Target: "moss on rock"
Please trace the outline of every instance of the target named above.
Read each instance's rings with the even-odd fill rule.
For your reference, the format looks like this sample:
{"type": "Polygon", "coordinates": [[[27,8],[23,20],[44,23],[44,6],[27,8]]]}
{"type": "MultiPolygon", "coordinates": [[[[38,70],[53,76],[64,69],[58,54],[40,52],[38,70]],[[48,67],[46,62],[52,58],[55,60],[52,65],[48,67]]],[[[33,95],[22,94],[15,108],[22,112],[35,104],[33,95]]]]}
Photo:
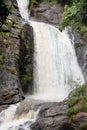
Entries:
{"type": "Polygon", "coordinates": [[[68,104],[69,108],[67,112],[68,115],[71,116],[78,113],[79,112],[87,112],[87,86],[85,85],[81,86],[78,87],[70,93],[68,101],[68,104]]]}

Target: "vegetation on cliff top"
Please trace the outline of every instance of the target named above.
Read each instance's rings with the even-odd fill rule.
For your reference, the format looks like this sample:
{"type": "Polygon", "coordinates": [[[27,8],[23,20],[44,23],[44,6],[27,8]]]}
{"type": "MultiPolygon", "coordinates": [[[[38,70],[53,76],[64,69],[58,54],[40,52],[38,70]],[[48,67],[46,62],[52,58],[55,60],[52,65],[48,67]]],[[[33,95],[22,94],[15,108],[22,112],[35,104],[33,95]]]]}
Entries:
{"type": "Polygon", "coordinates": [[[42,0],[42,1],[40,0],[32,0],[30,3],[30,8],[34,7],[35,6],[39,3],[43,1],[43,2],[49,2],[51,4],[61,4],[64,8],[63,16],[62,21],[60,25],[60,30],[61,30],[66,26],[70,25],[74,27],[75,31],[80,32],[81,34],[84,38],[84,40],[86,36],[87,38],[87,1],[85,0],[42,0]]]}
{"type": "Polygon", "coordinates": [[[69,3],[64,6],[64,10],[63,14],[62,23],[61,22],[60,27],[61,31],[65,26],[70,25],[72,25],[74,27],[75,31],[80,32],[85,38],[87,35],[87,1],[85,0],[71,0],[70,3],[69,3]]]}

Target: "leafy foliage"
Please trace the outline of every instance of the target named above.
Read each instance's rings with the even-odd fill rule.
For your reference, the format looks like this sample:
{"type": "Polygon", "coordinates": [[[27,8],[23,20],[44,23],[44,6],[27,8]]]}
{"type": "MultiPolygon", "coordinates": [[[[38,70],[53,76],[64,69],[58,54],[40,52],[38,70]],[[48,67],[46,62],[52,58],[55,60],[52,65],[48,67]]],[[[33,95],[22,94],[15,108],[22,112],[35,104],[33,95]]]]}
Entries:
{"type": "MultiPolygon", "coordinates": [[[[62,22],[60,25],[60,29],[62,30],[65,26],[70,25],[72,25],[75,29],[75,31],[81,32],[83,29],[81,29],[85,27],[86,28],[87,28],[86,26],[87,24],[87,1],[85,0],[72,0],[70,4],[67,5],[67,2],[65,6],[64,5],[64,10],[62,22]]],[[[87,35],[86,36],[87,33],[87,29],[85,29],[83,30],[85,30],[85,31],[83,35],[85,34],[86,37],[87,35]]]]}
{"type": "Polygon", "coordinates": [[[77,114],[79,112],[87,112],[87,86],[85,85],[81,86],[78,87],[70,93],[68,101],[68,104],[69,108],[67,114],[70,116],[74,114],[77,114]]]}

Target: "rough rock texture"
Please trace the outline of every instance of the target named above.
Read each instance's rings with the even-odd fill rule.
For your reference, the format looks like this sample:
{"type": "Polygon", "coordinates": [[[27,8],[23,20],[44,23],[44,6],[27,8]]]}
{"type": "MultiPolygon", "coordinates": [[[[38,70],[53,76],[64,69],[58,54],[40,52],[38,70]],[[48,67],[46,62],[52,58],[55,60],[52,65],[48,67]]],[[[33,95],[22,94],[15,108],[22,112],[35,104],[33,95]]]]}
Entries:
{"type": "Polygon", "coordinates": [[[20,76],[20,80],[22,87],[23,92],[27,93],[28,91],[28,95],[30,93],[32,93],[33,79],[33,56],[34,46],[33,31],[32,27],[28,24],[27,24],[23,26],[23,29],[21,33],[21,38],[20,45],[21,43],[20,49],[20,53],[19,68],[20,76]]]}
{"type": "Polygon", "coordinates": [[[30,15],[32,19],[39,21],[41,21],[52,24],[57,24],[58,25],[61,21],[63,9],[60,5],[54,5],[52,6],[48,3],[46,2],[43,2],[39,3],[39,4],[35,9],[35,7],[31,9],[31,11],[30,15]]]}
{"type": "Polygon", "coordinates": [[[15,103],[21,101],[22,99],[22,95],[20,86],[20,82],[18,76],[18,64],[20,48],[20,37],[19,39],[21,29],[20,22],[21,18],[19,17],[18,16],[18,10],[16,2],[11,3],[11,1],[7,1],[7,3],[6,4],[13,7],[13,9],[9,15],[6,21],[7,24],[4,24],[2,27],[2,31],[0,33],[0,105],[9,104],[15,103]]]}
{"type": "MultiPolygon", "coordinates": [[[[21,29],[20,23],[21,19],[19,13],[16,1],[14,0],[13,3],[13,10],[7,20],[8,25],[3,25],[2,29],[2,33],[0,35],[0,105],[3,105],[0,109],[1,111],[3,107],[4,108],[9,106],[7,105],[10,104],[15,103],[21,101],[23,97],[24,97],[22,93],[21,86],[22,86],[23,91],[31,91],[30,93],[32,93],[32,80],[33,76],[32,74],[33,70],[32,71],[33,51],[33,33],[32,29],[33,28],[28,25],[26,25],[22,28],[21,29]],[[20,45],[21,42],[21,47],[20,45]]],[[[70,119],[67,115],[67,108],[68,110],[67,102],[65,101],[58,103],[43,103],[42,101],[38,101],[24,100],[17,109],[15,116],[15,118],[19,119],[25,116],[29,113],[29,111],[34,113],[35,116],[36,109],[37,111],[40,107],[40,109],[38,113],[37,119],[34,123],[30,122],[31,121],[25,123],[24,126],[27,126],[27,128],[31,127],[31,130],[79,130],[80,125],[87,121],[87,113],[82,112],[78,113],[71,118],[70,119]]],[[[32,9],[31,12],[31,18],[34,19],[52,24],[59,24],[61,21],[62,13],[62,9],[59,5],[55,6],[51,6],[48,4],[44,2],[43,2],[38,5],[38,7],[32,9]]],[[[87,83],[87,46],[87,42],[82,39],[80,35],[74,32],[73,32],[75,36],[75,44],[76,52],[79,64],[82,68],[83,73],[86,81],[87,83]]],[[[17,129],[25,130],[24,128],[22,129],[22,126],[18,126],[20,127],[17,129]]],[[[9,4],[11,4],[9,0],[9,4]]]]}
{"type": "MultiPolygon", "coordinates": [[[[66,115],[67,111],[67,103],[68,102],[64,101],[60,103],[54,102],[43,103],[43,101],[37,100],[27,99],[22,102],[20,104],[16,111],[15,118],[20,119],[22,117],[24,117],[24,115],[30,115],[32,114],[34,116],[30,116],[35,118],[34,115],[35,117],[35,112],[37,112],[37,116],[36,116],[37,118],[35,122],[30,124],[30,121],[28,124],[28,122],[23,125],[27,126],[31,125],[30,126],[31,130],[60,130],[60,128],[68,123],[68,116],[66,115]],[[30,112],[31,114],[29,114],[30,112]]],[[[70,125],[69,127],[71,127],[70,125]]]]}
{"type": "Polygon", "coordinates": [[[87,113],[84,112],[80,112],[72,116],[69,121],[69,122],[71,124],[72,128],[74,128],[74,130],[87,130],[87,113]],[[81,129],[81,126],[85,127],[83,129],[81,129]],[[85,124],[85,125],[84,124],[85,124]],[[83,125],[84,125],[84,126],[83,125]]]}
{"type": "Polygon", "coordinates": [[[68,122],[68,118],[66,114],[68,106],[67,108],[67,104],[65,100],[64,102],[56,103],[46,103],[42,104],[42,106],[39,113],[37,121],[41,129],[42,130],[59,130],[62,126],[68,122]]]}
{"type": "Polygon", "coordinates": [[[29,120],[29,121],[26,122],[22,125],[17,128],[23,128],[23,130],[26,130],[26,128],[31,128],[31,130],[86,130],[87,127],[85,125],[87,125],[87,113],[85,112],[79,112],[76,114],[71,115],[73,116],[67,116],[67,109],[68,111],[67,101],[59,102],[61,103],[53,102],[44,102],[40,100],[29,99],[25,99],[27,100],[22,101],[18,107],[15,114],[14,119],[20,119],[24,117],[28,117],[30,119],[32,118],[34,121],[33,122],[29,120]],[[81,129],[81,128],[84,124],[85,127],[85,129],[81,129]]]}

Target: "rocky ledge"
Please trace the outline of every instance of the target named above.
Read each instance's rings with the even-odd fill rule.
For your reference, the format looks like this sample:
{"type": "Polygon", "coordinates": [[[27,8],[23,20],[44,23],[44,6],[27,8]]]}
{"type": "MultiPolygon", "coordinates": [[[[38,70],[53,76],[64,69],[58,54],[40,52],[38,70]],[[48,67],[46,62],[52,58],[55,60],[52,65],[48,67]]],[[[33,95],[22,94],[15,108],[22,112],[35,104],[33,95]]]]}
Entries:
{"type": "Polygon", "coordinates": [[[61,21],[62,17],[63,9],[61,6],[62,5],[56,4],[58,5],[53,5],[53,6],[46,2],[42,2],[38,4],[37,7],[32,8],[30,12],[30,18],[36,20],[37,21],[44,22],[52,24],[54,24],[58,25],[61,21]]]}

